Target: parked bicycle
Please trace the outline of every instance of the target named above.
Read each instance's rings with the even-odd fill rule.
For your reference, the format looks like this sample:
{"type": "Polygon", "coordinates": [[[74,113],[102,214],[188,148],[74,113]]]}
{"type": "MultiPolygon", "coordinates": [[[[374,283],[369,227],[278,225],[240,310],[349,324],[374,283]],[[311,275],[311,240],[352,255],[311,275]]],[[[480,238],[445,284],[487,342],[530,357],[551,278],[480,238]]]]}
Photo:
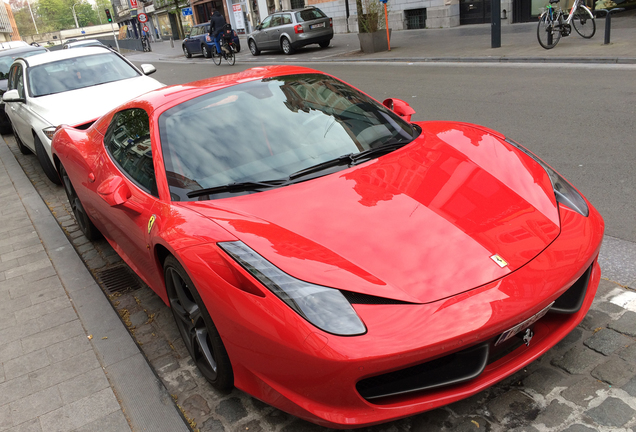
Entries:
{"type": "Polygon", "coordinates": [[[559,4],[559,0],[550,0],[546,10],[540,15],[537,31],[537,37],[541,46],[546,49],[550,49],[557,45],[561,37],[570,36],[572,25],[577,33],[584,38],[592,38],[596,31],[596,26],[594,16],[592,12],[583,2],[583,0],[575,0],[569,13],[564,12],[559,4]]]}
{"type": "Polygon", "coordinates": [[[212,51],[212,56],[213,60],[216,65],[220,65],[223,57],[227,62],[228,64],[233,65],[235,64],[235,53],[237,52],[235,44],[232,40],[233,32],[230,24],[226,24],[222,30],[222,36],[220,42],[222,52],[218,53],[214,45],[212,51]]]}
{"type": "Polygon", "coordinates": [[[152,50],[150,42],[148,36],[144,35],[141,37],[142,47],[144,52],[151,52],[152,50]]]}

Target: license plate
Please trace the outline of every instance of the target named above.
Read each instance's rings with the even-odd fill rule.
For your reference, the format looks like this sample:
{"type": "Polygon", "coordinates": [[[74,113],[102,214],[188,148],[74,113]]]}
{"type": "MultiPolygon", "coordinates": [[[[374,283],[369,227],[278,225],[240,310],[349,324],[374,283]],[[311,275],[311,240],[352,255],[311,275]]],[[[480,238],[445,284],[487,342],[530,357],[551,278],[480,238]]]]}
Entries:
{"type": "Polygon", "coordinates": [[[325,23],[323,22],[324,23],[313,24],[315,25],[310,25],[310,29],[323,28],[325,27],[325,23]]]}
{"type": "Polygon", "coordinates": [[[496,346],[511,338],[521,331],[525,330],[545,315],[555,302],[553,302],[536,314],[506,331],[501,334],[495,345],[496,346]]]}

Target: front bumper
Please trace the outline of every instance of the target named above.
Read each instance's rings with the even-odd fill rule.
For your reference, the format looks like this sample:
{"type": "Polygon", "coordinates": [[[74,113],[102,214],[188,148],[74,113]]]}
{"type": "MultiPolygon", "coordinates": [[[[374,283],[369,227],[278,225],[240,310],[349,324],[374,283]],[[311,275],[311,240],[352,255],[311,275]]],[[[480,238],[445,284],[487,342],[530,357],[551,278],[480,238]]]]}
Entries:
{"type": "MultiPolygon", "coordinates": [[[[562,339],[580,323],[591,306],[600,278],[600,269],[597,262],[604,227],[602,218],[592,206],[588,219],[561,206],[561,235],[532,261],[504,278],[447,299],[427,304],[355,304],[355,309],[369,330],[364,336],[342,337],[326,334],[312,326],[267,291],[263,297],[246,293],[229,284],[221,286],[204,277],[193,278],[220,332],[233,366],[236,386],[259,399],[301,418],[327,427],[352,428],[376,424],[416,414],[442,406],[475,394],[519,370],[542,355],[562,339]],[[549,312],[532,326],[534,336],[529,345],[514,346],[493,356],[476,376],[459,383],[383,397],[366,398],[361,395],[360,382],[420,365],[474,347],[490,345],[505,331],[536,314],[563,295],[589,272],[581,306],[576,312],[549,312]]],[[[202,259],[195,263],[200,269],[202,259]]]]}

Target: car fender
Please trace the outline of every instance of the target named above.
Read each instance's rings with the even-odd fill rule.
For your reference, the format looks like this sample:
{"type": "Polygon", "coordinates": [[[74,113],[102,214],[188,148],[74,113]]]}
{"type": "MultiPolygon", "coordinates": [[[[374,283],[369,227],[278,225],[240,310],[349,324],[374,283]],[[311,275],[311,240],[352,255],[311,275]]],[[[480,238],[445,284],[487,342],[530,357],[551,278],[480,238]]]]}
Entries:
{"type": "Polygon", "coordinates": [[[288,32],[284,32],[279,34],[279,46],[283,45],[282,44],[282,38],[285,37],[289,40],[291,45],[294,46],[296,45],[296,42],[294,42],[294,38],[287,33],[288,32]]]}

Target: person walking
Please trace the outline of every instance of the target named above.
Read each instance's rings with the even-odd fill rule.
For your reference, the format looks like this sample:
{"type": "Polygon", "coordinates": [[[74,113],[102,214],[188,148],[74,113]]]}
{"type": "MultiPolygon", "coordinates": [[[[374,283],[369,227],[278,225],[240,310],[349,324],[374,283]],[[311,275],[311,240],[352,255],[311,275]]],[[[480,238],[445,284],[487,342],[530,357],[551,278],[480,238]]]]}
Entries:
{"type": "Polygon", "coordinates": [[[220,42],[222,35],[222,31],[226,24],[226,20],[215,7],[213,10],[210,20],[210,25],[209,34],[213,39],[215,43],[216,49],[218,54],[222,53],[220,42]]]}

